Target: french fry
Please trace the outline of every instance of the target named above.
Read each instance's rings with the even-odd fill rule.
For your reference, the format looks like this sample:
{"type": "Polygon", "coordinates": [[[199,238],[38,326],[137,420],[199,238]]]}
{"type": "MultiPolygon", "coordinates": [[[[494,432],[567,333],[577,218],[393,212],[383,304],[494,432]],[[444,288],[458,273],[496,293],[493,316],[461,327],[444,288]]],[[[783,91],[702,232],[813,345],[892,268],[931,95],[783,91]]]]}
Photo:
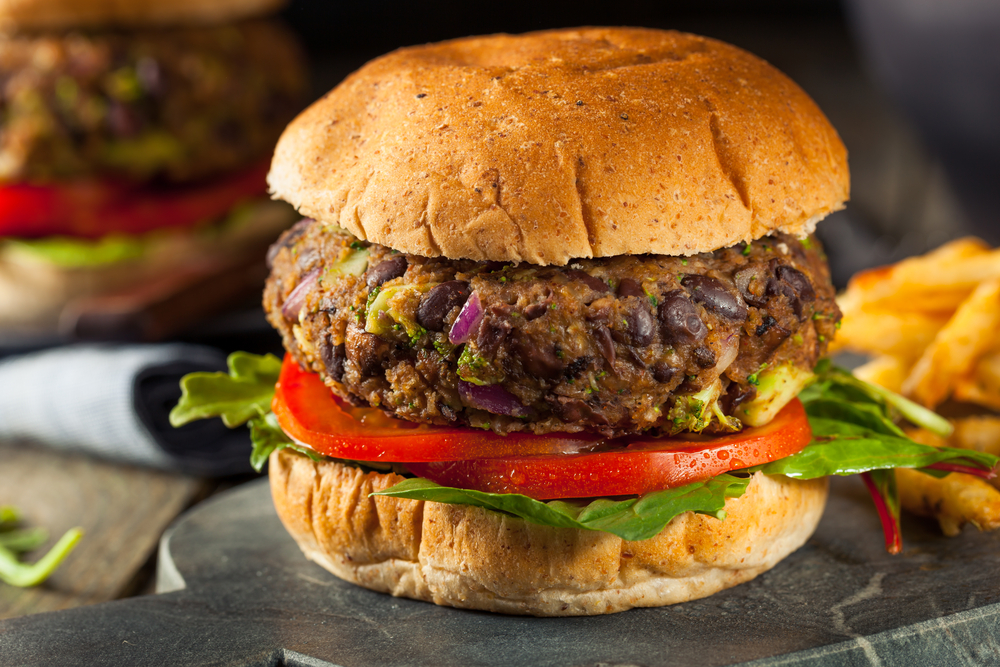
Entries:
{"type": "Polygon", "coordinates": [[[1000,279],[995,278],[982,283],[963,301],[954,315],[938,333],[916,363],[903,385],[903,393],[926,406],[932,408],[938,405],[952,393],[960,378],[969,376],[977,359],[993,347],[1000,325],[1000,279]]]}
{"type": "Polygon", "coordinates": [[[853,374],[862,380],[885,388],[898,393],[901,391],[902,384],[909,372],[909,365],[899,358],[888,355],[883,355],[873,359],[865,364],[854,369],[853,374]]]}
{"type": "Polygon", "coordinates": [[[852,307],[867,308],[877,305],[881,310],[935,312],[947,312],[953,310],[983,281],[1000,277],[1000,250],[992,250],[981,240],[968,237],[953,241],[925,255],[904,260],[894,265],[861,272],[850,280],[846,293],[852,307]]]}
{"type": "Polygon", "coordinates": [[[970,376],[962,378],[958,381],[954,391],[954,397],[960,401],[977,404],[991,409],[1000,411],[1000,352],[991,352],[982,357],[978,362],[970,376]]]}
{"type": "Polygon", "coordinates": [[[1000,417],[988,415],[978,415],[961,419],[953,420],[954,430],[953,434],[949,439],[951,445],[956,447],[989,453],[1000,456],[1000,417]]]}
{"type": "Polygon", "coordinates": [[[981,530],[993,530],[1000,527],[1000,491],[976,477],[959,473],[952,473],[942,478],[936,478],[914,470],[900,468],[895,471],[900,502],[902,507],[912,513],[937,519],[945,535],[956,536],[966,523],[971,523],[981,530]]]}
{"type": "Polygon", "coordinates": [[[885,310],[869,309],[852,310],[841,306],[844,315],[840,329],[837,333],[831,351],[850,350],[860,352],[889,355],[906,360],[912,364],[933,341],[935,337],[947,322],[950,314],[914,312],[897,312],[885,310]]]}

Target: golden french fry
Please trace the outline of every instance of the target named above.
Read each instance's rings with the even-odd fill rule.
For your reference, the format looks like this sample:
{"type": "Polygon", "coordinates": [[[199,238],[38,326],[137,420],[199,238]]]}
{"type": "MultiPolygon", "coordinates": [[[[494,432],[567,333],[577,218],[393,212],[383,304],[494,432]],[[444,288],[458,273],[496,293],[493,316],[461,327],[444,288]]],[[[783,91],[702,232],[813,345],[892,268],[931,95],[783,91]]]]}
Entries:
{"type": "Polygon", "coordinates": [[[851,310],[842,308],[844,316],[834,341],[833,352],[844,349],[873,354],[886,354],[912,362],[916,360],[948,321],[948,314],[913,312],[898,312],[870,309],[851,310]]]}
{"type": "Polygon", "coordinates": [[[875,358],[853,370],[853,374],[863,381],[878,385],[895,392],[900,393],[902,384],[909,372],[909,365],[899,358],[888,355],[884,355],[875,358]]]}
{"type": "Polygon", "coordinates": [[[925,255],[904,260],[894,265],[863,271],[852,278],[845,294],[848,304],[854,307],[867,308],[877,304],[881,310],[901,311],[944,312],[954,310],[981,281],[1000,277],[1000,250],[992,250],[981,240],[969,237],[951,242],[925,255]]]}
{"type": "Polygon", "coordinates": [[[1000,353],[992,352],[981,358],[969,376],[961,378],[956,385],[953,395],[955,399],[963,402],[975,404],[1000,411],[1000,353]]]}
{"type": "Polygon", "coordinates": [[[899,468],[895,472],[901,506],[908,511],[918,515],[936,518],[945,534],[949,536],[957,535],[965,523],[971,523],[981,530],[993,530],[1000,527],[1000,491],[979,478],[959,473],[952,473],[939,479],[911,469],[899,468]]]}
{"type": "Polygon", "coordinates": [[[916,363],[903,385],[903,393],[928,407],[935,407],[949,396],[961,378],[969,376],[977,359],[992,347],[1000,327],[1000,279],[993,279],[980,284],[966,300],[962,302],[955,314],[938,333],[916,363]]]}
{"type": "Polygon", "coordinates": [[[989,453],[1000,456],[1000,417],[988,415],[979,415],[951,421],[955,429],[949,440],[951,446],[989,453]]]}

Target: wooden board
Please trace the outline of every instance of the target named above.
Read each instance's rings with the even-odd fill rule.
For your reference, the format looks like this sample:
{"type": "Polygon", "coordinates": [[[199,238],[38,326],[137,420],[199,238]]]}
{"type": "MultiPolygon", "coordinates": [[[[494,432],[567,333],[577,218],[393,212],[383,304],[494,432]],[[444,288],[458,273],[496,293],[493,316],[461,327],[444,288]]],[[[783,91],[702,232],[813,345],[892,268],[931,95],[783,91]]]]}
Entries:
{"type": "MultiPolygon", "coordinates": [[[[113,464],[81,455],[67,455],[24,443],[0,442],[0,505],[15,505],[24,513],[27,525],[45,527],[50,535],[46,549],[66,530],[75,526],[83,527],[85,534],[75,550],[46,583],[32,589],[21,589],[0,583],[0,619],[109,601],[133,593],[149,574],[142,569],[149,561],[164,530],[179,514],[207,493],[208,483],[193,477],[113,464]]],[[[29,558],[34,561],[43,551],[39,550],[29,558]]]]}

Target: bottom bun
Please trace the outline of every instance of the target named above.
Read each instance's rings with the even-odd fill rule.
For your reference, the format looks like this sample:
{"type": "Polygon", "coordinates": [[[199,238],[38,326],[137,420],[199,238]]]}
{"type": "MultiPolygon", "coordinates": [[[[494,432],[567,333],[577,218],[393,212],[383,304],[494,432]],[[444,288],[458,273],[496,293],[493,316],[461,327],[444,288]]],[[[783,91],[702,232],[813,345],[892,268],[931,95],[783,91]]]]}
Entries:
{"type": "Polygon", "coordinates": [[[608,533],[541,526],[501,513],[473,507],[368,495],[404,480],[400,475],[369,472],[333,461],[316,462],[287,448],[270,456],[270,483],[278,515],[306,556],[340,578],[379,592],[463,608],[543,616],[596,615],[640,607],[661,606],[701,598],[754,578],[800,547],[813,532],[825,507],[827,479],[804,481],[755,474],[742,498],[727,500],[725,521],[689,512],[675,518],[655,537],[642,541],[627,541],[608,533]]]}

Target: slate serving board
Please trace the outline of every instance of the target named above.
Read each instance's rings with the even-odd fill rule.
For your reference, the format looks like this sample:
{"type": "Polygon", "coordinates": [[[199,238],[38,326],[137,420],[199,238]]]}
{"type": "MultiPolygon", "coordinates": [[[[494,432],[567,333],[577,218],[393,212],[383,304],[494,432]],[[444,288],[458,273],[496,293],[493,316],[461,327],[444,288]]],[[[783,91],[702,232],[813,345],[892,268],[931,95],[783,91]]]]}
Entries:
{"type": "Polygon", "coordinates": [[[884,553],[880,528],[864,489],[856,479],[836,480],[826,513],[815,536],[803,548],[757,580],[703,600],[657,609],[641,609],[603,617],[539,619],[463,611],[385,596],[345,584],[303,558],[276,518],[265,481],[251,483],[205,502],[181,518],[161,541],[158,586],[166,593],[0,622],[0,663],[22,665],[336,665],[346,667],[377,665],[733,665],[967,665],[1000,664],[1000,534],[966,531],[959,539],[944,539],[931,522],[904,521],[905,551],[897,558],[884,553]]]}

